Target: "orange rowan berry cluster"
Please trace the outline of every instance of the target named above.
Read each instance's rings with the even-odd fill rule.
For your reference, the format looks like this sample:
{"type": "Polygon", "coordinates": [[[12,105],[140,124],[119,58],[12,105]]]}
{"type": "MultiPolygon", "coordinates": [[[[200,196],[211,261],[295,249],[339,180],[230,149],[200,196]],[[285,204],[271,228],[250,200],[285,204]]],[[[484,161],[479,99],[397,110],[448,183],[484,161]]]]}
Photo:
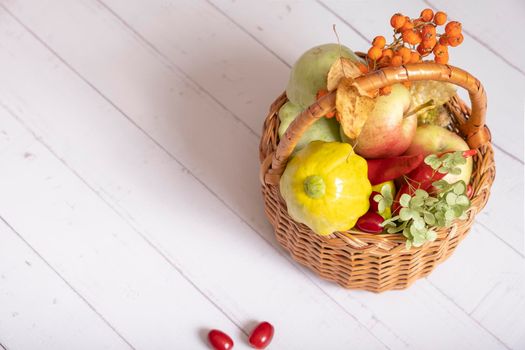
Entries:
{"type": "Polygon", "coordinates": [[[439,11],[434,14],[432,9],[424,9],[418,18],[412,19],[398,12],[391,17],[390,23],[394,30],[394,39],[392,43],[387,45],[386,40],[383,36],[376,36],[373,41],[367,55],[370,69],[380,68],[390,66],[399,66],[404,64],[421,62],[423,57],[433,53],[435,62],[444,64],[448,63],[449,57],[448,50],[448,46],[455,47],[462,43],[463,37],[461,30],[461,23],[455,21],[451,21],[446,24],[444,33],[438,34],[436,28],[443,25],[447,22],[447,13],[439,11]]]}

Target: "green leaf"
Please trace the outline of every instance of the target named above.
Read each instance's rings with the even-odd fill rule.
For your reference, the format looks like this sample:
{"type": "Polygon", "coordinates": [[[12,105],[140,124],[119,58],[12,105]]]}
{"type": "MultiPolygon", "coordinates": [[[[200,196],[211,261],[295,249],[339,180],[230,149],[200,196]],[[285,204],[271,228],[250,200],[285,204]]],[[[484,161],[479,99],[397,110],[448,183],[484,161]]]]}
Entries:
{"type": "Polygon", "coordinates": [[[424,216],[424,221],[429,225],[434,225],[436,221],[434,215],[430,213],[425,213],[424,216]]]}
{"type": "Polygon", "coordinates": [[[420,197],[413,197],[410,201],[410,208],[414,208],[413,209],[421,207],[424,203],[424,199],[420,197]]]}
{"type": "Polygon", "coordinates": [[[436,212],[435,215],[436,222],[436,226],[442,227],[446,226],[446,222],[444,213],[440,212],[436,212]]]}
{"type": "Polygon", "coordinates": [[[463,195],[460,195],[456,200],[456,204],[462,206],[466,207],[470,207],[470,202],[467,196],[463,195]]]}
{"type": "Polygon", "coordinates": [[[437,198],[433,197],[428,197],[425,201],[425,205],[426,207],[430,207],[437,203],[439,200],[437,198]]]}
{"type": "Polygon", "coordinates": [[[437,237],[437,233],[433,230],[428,230],[426,234],[426,239],[429,241],[435,241],[435,240],[437,237]]]}
{"type": "Polygon", "coordinates": [[[452,209],[454,212],[455,218],[459,218],[464,212],[464,208],[461,207],[461,206],[455,205],[457,206],[453,206],[452,209]]]}
{"type": "Polygon", "coordinates": [[[381,190],[381,194],[385,197],[392,198],[392,194],[391,191],[390,186],[389,186],[385,184],[385,185],[382,186],[381,190]]]}
{"type": "Polygon", "coordinates": [[[383,200],[381,200],[378,204],[378,210],[380,214],[384,213],[386,209],[385,201],[383,200]]]}
{"type": "Polygon", "coordinates": [[[453,210],[452,209],[448,209],[445,213],[444,218],[445,216],[446,221],[450,221],[454,219],[455,218],[455,214],[453,210]]]}
{"type": "Polygon", "coordinates": [[[455,204],[456,204],[457,196],[455,193],[449,192],[451,193],[447,193],[446,198],[446,203],[451,206],[455,204]]]}
{"type": "Polygon", "coordinates": [[[411,199],[410,195],[409,195],[405,193],[401,195],[399,202],[402,207],[408,207],[410,199],[411,199]]]}
{"type": "Polygon", "coordinates": [[[433,182],[432,185],[437,188],[441,188],[439,189],[445,188],[449,186],[449,183],[445,180],[440,180],[433,182]]]}
{"type": "Polygon", "coordinates": [[[453,190],[455,194],[460,195],[465,193],[466,188],[465,183],[461,180],[457,182],[453,185],[453,190]]]}
{"type": "Polygon", "coordinates": [[[406,225],[406,221],[403,225],[396,227],[391,227],[386,231],[389,233],[397,233],[403,231],[406,225]]]}
{"type": "Polygon", "coordinates": [[[439,158],[434,154],[432,154],[425,157],[424,162],[429,165],[431,165],[431,163],[434,163],[439,162],[439,158]]]}
{"type": "Polygon", "coordinates": [[[425,228],[425,222],[423,218],[419,217],[415,218],[414,217],[414,221],[413,226],[420,230],[421,230],[425,228]]]}
{"type": "Polygon", "coordinates": [[[425,199],[429,197],[429,195],[427,191],[421,189],[417,189],[414,194],[415,194],[416,197],[425,199]]]}
{"type": "Polygon", "coordinates": [[[454,175],[458,175],[461,174],[461,169],[456,167],[452,168],[450,168],[448,172],[449,173],[454,175]]]}
{"type": "Polygon", "coordinates": [[[412,234],[410,232],[410,228],[406,226],[406,228],[405,226],[402,232],[404,237],[405,236],[407,239],[411,240],[413,239],[412,234]]]}
{"type": "Polygon", "coordinates": [[[408,208],[402,208],[399,214],[400,220],[405,221],[407,221],[411,219],[412,217],[412,211],[408,208]]]}

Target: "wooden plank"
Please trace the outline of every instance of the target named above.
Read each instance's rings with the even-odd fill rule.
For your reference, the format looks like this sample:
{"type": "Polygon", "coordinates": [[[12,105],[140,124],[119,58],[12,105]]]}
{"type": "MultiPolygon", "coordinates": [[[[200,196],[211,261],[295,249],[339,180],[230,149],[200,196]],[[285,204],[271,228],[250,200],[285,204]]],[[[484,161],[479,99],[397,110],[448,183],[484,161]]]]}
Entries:
{"type": "Polygon", "coordinates": [[[525,75],[525,48],[521,45],[516,45],[514,39],[517,33],[522,32],[523,15],[525,12],[525,2],[518,0],[506,0],[497,2],[491,1],[485,2],[473,0],[466,0],[459,3],[455,1],[447,0],[425,0],[424,2],[432,8],[436,8],[446,11],[451,18],[459,19],[462,22],[464,30],[470,37],[476,40],[516,70],[520,74],[525,75]]]}
{"type": "MultiPolygon", "coordinates": [[[[282,3],[273,3],[269,6],[265,3],[253,1],[233,2],[213,0],[216,5],[230,17],[264,44],[269,45],[273,43],[272,50],[282,56],[284,60],[291,62],[307,48],[331,39],[322,35],[322,28],[329,28],[332,20],[338,18],[331,16],[327,10],[318,4],[313,2],[297,5],[282,3]],[[284,34],[288,27],[295,28],[300,35],[292,40],[284,34]],[[316,21],[304,21],[306,10],[312,13],[322,13],[316,16],[316,21]],[[242,15],[248,11],[253,11],[260,14],[254,21],[242,15]],[[279,37],[279,32],[284,39],[273,42],[275,37],[279,37]],[[290,45],[286,45],[286,40],[292,41],[290,45]]],[[[358,34],[371,38],[374,34],[374,27],[378,31],[385,29],[389,11],[394,11],[397,3],[378,5],[378,11],[368,11],[368,2],[336,2],[340,14],[348,15],[350,24],[358,31],[350,33],[340,33],[341,40],[350,46],[365,49],[367,44],[358,34]]],[[[498,167],[510,170],[504,172],[498,171],[498,176],[494,185],[495,197],[509,199],[517,205],[511,209],[518,217],[523,210],[523,199],[522,195],[523,179],[520,175],[523,171],[523,164],[497,149],[496,154],[498,167]]],[[[513,247],[523,254],[523,222],[508,221],[506,213],[492,209],[500,201],[492,199],[487,208],[478,219],[487,227],[513,247]]],[[[135,9],[128,5],[118,7],[119,12],[126,13],[126,18],[137,18],[134,14],[139,9],[135,9]]],[[[513,125],[499,122],[490,125],[506,133],[513,129],[513,125]]],[[[154,34],[146,36],[154,42],[164,51],[171,52],[169,46],[156,41],[154,34]]],[[[494,99],[507,102],[509,95],[498,92],[504,90],[495,90],[494,99]]],[[[513,88],[519,86],[518,90],[523,90],[525,80],[512,79],[513,88]]],[[[518,116],[523,106],[518,107],[514,106],[513,112],[515,120],[523,120],[522,116],[518,116]]],[[[129,21],[142,32],[149,33],[148,26],[129,21]]],[[[522,103],[517,92],[512,103],[522,103]]],[[[338,24],[338,31],[342,27],[348,30],[349,26],[338,24]]],[[[503,84],[498,75],[493,78],[498,80],[498,84],[503,84]]],[[[517,75],[507,69],[509,75],[517,75]]],[[[408,6],[402,10],[414,9],[408,6]]],[[[492,85],[492,80],[488,80],[487,84],[492,85]]],[[[469,68],[472,63],[467,63],[469,68]]]]}
{"type": "MultiPolygon", "coordinates": [[[[112,205],[122,218],[155,244],[161,245],[163,254],[232,319],[248,332],[256,320],[267,319],[273,322],[281,335],[276,337],[273,344],[279,348],[296,348],[299,341],[317,347],[357,346],[378,349],[385,347],[345,310],[326,296],[277,251],[256,235],[184,168],[127,120],[113,107],[28,34],[7,19],[0,24],[1,32],[17,33],[3,38],[4,49],[0,53],[2,73],[7,75],[0,96],[1,102],[30,126],[50,149],[58,149],[60,157],[97,193],[112,205]],[[30,85],[21,79],[26,73],[33,77],[30,85]],[[39,98],[39,93],[48,86],[55,87],[39,98]]],[[[60,266],[70,278],[79,254],[98,257],[90,274],[103,269],[103,276],[89,276],[96,280],[81,291],[138,347],[153,346],[197,348],[196,335],[202,328],[220,327],[239,338],[241,334],[201,305],[195,305],[191,298],[200,298],[194,289],[189,297],[182,281],[179,292],[174,291],[161,263],[153,264],[136,233],[130,233],[130,228],[101,209],[99,202],[82,204],[95,195],[67,185],[71,180],[53,176],[52,185],[59,186],[60,193],[47,193],[45,178],[49,176],[32,168],[26,171],[31,179],[15,178],[14,173],[23,171],[13,165],[9,190],[4,191],[4,201],[19,190],[21,197],[38,194],[39,200],[24,210],[31,212],[50,205],[43,202],[47,197],[69,202],[76,208],[74,213],[60,202],[59,209],[53,205],[49,210],[59,213],[56,225],[48,222],[44,229],[55,232],[56,238],[42,237],[33,232],[31,239],[42,251],[43,256],[51,255],[62,265],[68,262],[74,266],[60,266]],[[69,238],[67,224],[75,213],[83,217],[73,224],[85,235],[69,238]],[[131,308],[142,316],[139,320],[128,315],[131,308]],[[121,247],[113,243],[112,232],[117,234],[115,240],[124,241],[121,247]],[[103,241],[102,252],[89,252],[103,241]],[[105,255],[109,250],[114,254],[112,261],[105,255]],[[124,281],[131,273],[134,281],[124,281]],[[63,240],[61,246],[53,245],[58,240],[63,240]],[[133,306],[129,299],[138,300],[133,306]]],[[[36,217],[33,224],[22,222],[23,210],[18,206],[7,208],[5,202],[0,208],[10,220],[19,224],[22,231],[29,231],[28,225],[46,225],[45,218],[36,217]]],[[[167,76],[196,104],[209,109],[209,102],[173,75],[167,76]]],[[[226,118],[219,109],[207,111],[215,118],[226,118]]],[[[120,41],[125,37],[105,34],[120,41]]]]}
{"type": "MultiPolygon", "coordinates": [[[[48,142],[90,183],[95,183],[119,211],[137,226],[154,236],[156,242],[162,242],[162,247],[184,261],[190,261],[185,268],[200,283],[212,284],[209,290],[226,302],[224,309],[239,313],[243,302],[268,314],[273,309],[255,302],[261,295],[279,311],[277,318],[288,317],[290,299],[299,304],[298,297],[310,290],[296,281],[297,277],[295,270],[263,245],[249,233],[239,235],[242,229],[233,225],[228,228],[228,221],[223,218],[215,218],[214,227],[224,227],[219,243],[214,240],[217,228],[202,230],[201,235],[211,234],[202,240],[214,241],[214,246],[198,256],[193,252],[206,248],[198,238],[193,235],[174,237],[169,228],[181,224],[182,218],[172,216],[179,211],[170,203],[185,191],[178,188],[173,189],[175,174],[164,165],[167,161],[159,155],[150,156],[147,163],[143,163],[143,157],[136,157],[140,152],[135,150],[144,141],[137,136],[115,140],[115,130],[119,130],[119,134],[127,130],[126,124],[120,125],[108,114],[98,117],[93,111],[94,102],[87,105],[63,91],[59,91],[53,101],[60,102],[64,93],[73,100],[70,107],[60,103],[61,112],[55,109],[54,104],[33,102],[23,108],[17,106],[19,97],[10,99],[14,110],[29,109],[39,112],[39,120],[30,120],[25,111],[21,117],[48,142]],[[210,276],[209,267],[202,267],[202,256],[213,256],[215,253],[222,257],[213,266],[218,268],[225,256],[232,261],[223,271],[229,271],[228,277],[216,272],[210,276]],[[256,280],[252,281],[235,273],[235,263],[240,261],[248,271],[257,271],[266,276],[265,280],[274,285],[268,290],[256,280]],[[239,283],[239,277],[243,281],[240,290],[248,284],[258,291],[256,295],[239,294],[237,288],[224,289],[219,283],[239,283]],[[82,120],[56,120],[56,115],[68,114],[80,105],[89,118],[79,115],[82,120]],[[97,134],[98,145],[77,144],[73,141],[82,135],[97,134]],[[281,283],[274,284],[275,271],[285,274],[281,283]],[[144,202],[155,204],[155,211],[144,211],[144,202]],[[275,294],[272,290],[288,293],[292,287],[294,292],[287,297],[275,294]],[[151,184],[148,188],[142,174],[147,174],[151,184]],[[93,159],[89,167],[81,159],[93,159]],[[93,169],[109,169],[104,175],[93,169]],[[254,257],[265,257],[264,261],[254,261],[254,257]],[[227,252],[236,251],[235,257],[230,257],[227,252]],[[111,147],[104,147],[104,140],[111,143],[111,147]],[[150,198],[168,198],[161,202],[150,198]],[[238,242],[240,236],[245,242],[238,242]],[[42,128],[47,129],[40,134],[42,128]]],[[[330,284],[322,287],[325,293],[329,288],[338,294],[337,303],[346,313],[356,315],[361,323],[367,325],[385,343],[395,348],[405,347],[409,338],[418,349],[428,343],[422,335],[414,334],[413,327],[403,324],[407,318],[430,322],[429,330],[445,327],[453,336],[436,341],[436,346],[450,346],[460,344],[467,348],[489,344],[495,347],[502,346],[426,282],[421,280],[421,288],[414,288],[403,293],[413,302],[401,305],[393,313],[385,304],[389,299],[388,295],[371,297],[369,293],[356,293],[357,299],[348,300],[348,292],[330,284]],[[374,304],[372,312],[368,304],[374,304]]],[[[69,4],[66,13],[73,23],[68,23],[66,18],[60,18],[71,28],[75,28],[74,24],[90,22],[92,28],[98,28],[105,33],[102,39],[110,41],[112,45],[104,42],[101,47],[115,47],[116,52],[123,49],[118,45],[126,45],[126,52],[133,52],[134,59],[141,56],[143,50],[132,45],[125,35],[114,29],[104,13],[86,19],[84,10],[72,11],[69,4]]],[[[145,67],[158,69],[152,59],[144,60],[135,66],[124,66],[121,72],[113,72],[115,67],[110,65],[113,77],[125,76],[125,90],[129,93],[134,89],[148,91],[155,86],[144,86],[139,71],[145,67]],[[141,84],[130,83],[132,77],[141,84]]],[[[107,81],[94,75],[99,90],[118,98],[119,107],[136,117],[141,117],[126,101],[140,96],[138,91],[127,98],[112,89],[107,81]]],[[[63,55],[68,51],[66,43],[59,44],[64,38],[55,38],[60,31],[51,33],[40,27],[39,32],[52,42],[53,48],[63,55]]],[[[17,90],[17,96],[32,95],[31,86],[17,84],[16,80],[10,79],[10,89],[17,90]]],[[[203,108],[209,108],[205,100],[193,104],[191,108],[201,108],[199,115],[221,117],[220,111],[209,112],[203,108]]],[[[166,136],[162,141],[179,157],[186,157],[178,145],[166,136]]],[[[171,80],[176,80],[169,71],[152,71],[152,75],[171,80]]],[[[88,72],[92,69],[84,59],[76,59],[73,64],[88,72]]],[[[158,133],[158,125],[144,120],[145,129],[158,133]]],[[[42,84],[55,86],[56,70],[52,77],[47,76],[42,84]]],[[[310,303],[307,310],[315,315],[316,303],[310,303]]],[[[188,100],[195,93],[188,89],[183,93],[188,100]]],[[[330,309],[320,314],[333,316],[338,312],[330,309]]],[[[216,217],[218,209],[211,208],[210,217],[216,217]]],[[[106,57],[115,57],[104,51],[99,52],[106,57]]],[[[179,206],[185,210],[189,204],[185,202],[179,206]]],[[[202,215],[187,219],[192,223],[202,215]]],[[[290,322],[298,323],[296,313],[290,322]]],[[[267,225],[263,235],[271,234],[267,225]]],[[[246,315],[236,315],[236,319],[245,319],[246,315]]],[[[322,285],[317,278],[311,277],[316,284],[322,285]]],[[[306,303],[293,310],[305,308],[306,303]]],[[[156,84],[164,85],[163,81],[159,79],[156,84]]],[[[222,143],[209,146],[221,147],[222,143]]],[[[316,300],[325,300],[317,295],[316,300]]],[[[255,216],[263,214],[254,211],[255,216]]],[[[81,41],[90,40],[85,36],[81,41]]],[[[348,328],[345,324],[345,335],[348,328]]]]}
{"type": "MultiPolygon", "coordinates": [[[[0,153],[0,161],[10,167],[4,167],[0,177],[0,213],[25,240],[86,300],[135,348],[173,348],[183,345],[188,348],[202,347],[206,329],[219,326],[231,334],[239,333],[237,326],[232,322],[177,271],[118,216],[90,189],[15,121],[1,108],[2,129],[12,142],[0,153]]],[[[24,339],[19,335],[9,340],[16,344],[23,344],[24,339]]],[[[30,324],[50,322],[45,317],[35,319],[30,324]]],[[[111,338],[100,339],[111,344],[111,338]]],[[[2,20],[2,34],[6,24],[2,20]]]]}
{"type": "MultiPolygon", "coordinates": [[[[75,293],[47,263],[10,228],[0,218],[0,344],[7,348],[24,350],[45,349],[126,349],[131,348],[98,314],[75,293]]],[[[0,154],[5,150],[7,138],[21,135],[10,135],[0,134],[0,154]]]]}
{"type": "Polygon", "coordinates": [[[472,231],[451,258],[437,269],[429,278],[432,283],[449,296],[469,314],[481,324],[492,332],[511,349],[522,349],[525,344],[525,325],[521,316],[525,313],[525,260],[518,254],[510,252],[504,244],[495,240],[489,232],[479,225],[475,225],[472,231]],[[456,276],[452,280],[451,276],[456,276]]]}

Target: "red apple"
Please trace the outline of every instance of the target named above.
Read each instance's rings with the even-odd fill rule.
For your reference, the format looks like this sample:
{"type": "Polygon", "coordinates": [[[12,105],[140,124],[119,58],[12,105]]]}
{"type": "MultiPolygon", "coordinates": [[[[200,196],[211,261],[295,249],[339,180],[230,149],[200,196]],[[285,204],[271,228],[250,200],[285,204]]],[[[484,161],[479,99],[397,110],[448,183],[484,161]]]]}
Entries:
{"type": "MultiPolygon", "coordinates": [[[[430,154],[437,154],[449,151],[462,151],[470,149],[468,145],[458,134],[436,125],[424,125],[417,127],[412,143],[405,153],[407,155],[422,153],[426,156],[430,154]]],[[[458,175],[447,174],[444,178],[447,182],[452,183],[462,180],[467,184],[469,184],[472,172],[473,162],[472,157],[469,157],[464,165],[460,166],[462,172],[458,175]]]]}
{"type": "Polygon", "coordinates": [[[393,84],[391,94],[377,97],[375,106],[371,114],[364,125],[360,135],[354,140],[343,139],[354,145],[354,149],[356,153],[366,158],[385,158],[398,156],[404,153],[412,142],[417,126],[417,118],[415,115],[404,117],[404,114],[410,106],[411,99],[409,90],[401,84],[393,84]]]}

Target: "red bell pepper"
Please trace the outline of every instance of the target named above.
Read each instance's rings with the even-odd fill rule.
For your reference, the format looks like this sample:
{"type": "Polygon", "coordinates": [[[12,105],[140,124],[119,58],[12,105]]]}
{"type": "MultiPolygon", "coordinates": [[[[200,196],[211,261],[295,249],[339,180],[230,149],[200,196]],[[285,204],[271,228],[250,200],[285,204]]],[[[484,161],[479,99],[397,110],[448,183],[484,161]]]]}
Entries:
{"type": "Polygon", "coordinates": [[[376,185],[386,181],[392,180],[409,173],[416,168],[422,163],[424,158],[423,154],[418,154],[414,155],[377,159],[367,159],[368,169],[368,177],[372,185],[376,185]]]}
{"type": "MultiPolygon", "coordinates": [[[[412,196],[417,189],[421,189],[426,191],[431,188],[433,183],[442,179],[448,174],[444,173],[441,173],[435,170],[429,165],[424,162],[422,162],[418,167],[413,170],[406,176],[406,180],[397,193],[392,206],[392,211],[393,215],[398,213],[400,209],[400,205],[399,201],[402,195],[406,193],[412,196]]],[[[467,150],[462,153],[463,158],[467,158],[476,154],[477,150],[467,150]]],[[[439,154],[438,158],[447,153],[452,153],[450,151],[439,154]]]]}

